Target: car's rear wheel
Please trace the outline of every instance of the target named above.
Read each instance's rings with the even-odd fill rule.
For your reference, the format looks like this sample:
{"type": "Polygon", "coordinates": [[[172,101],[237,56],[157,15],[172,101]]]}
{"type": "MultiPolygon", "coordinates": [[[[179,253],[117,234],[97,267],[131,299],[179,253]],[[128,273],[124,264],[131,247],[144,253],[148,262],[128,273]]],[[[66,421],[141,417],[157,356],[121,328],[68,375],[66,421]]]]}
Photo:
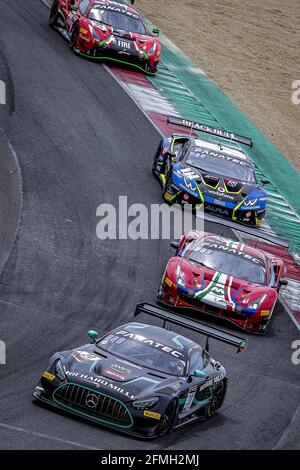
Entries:
{"type": "Polygon", "coordinates": [[[172,177],[170,169],[166,175],[166,179],[164,184],[163,185],[162,195],[164,200],[168,205],[172,205],[172,202],[168,199],[167,194],[172,194],[173,192],[171,187],[172,181],[172,177]]]}
{"type": "Polygon", "coordinates": [[[54,28],[58,23],[58,18],[59,14],[58,9],[58,1],[54,1],[51,8],[49,16],[49,21],[48,23],[50,27],[54,28]]]}
{"type": "Polygon", "coordinates": [[[158,431],[158,435],[160,436],[164,436],[170,433],[176,414],[177,404],[176,399],[173,399],[169,404],[163,416],[159,425],[158,431]]]}
{"type": "Polygon", "coordinates": [[[79,22],[75,23],[71,31],[70,38],[70,47],[74,52],[78,54],[79,52],[78,44],[79,30],[79,22]]]}
{"type": "Polygon", "coordinates": [[[226,391],[226,385],[224,380],[222,380],[215,391],[207,411],[207,417],[210,418],[214,416],[216,412],[221,406],[223,403],[226,391]]]}

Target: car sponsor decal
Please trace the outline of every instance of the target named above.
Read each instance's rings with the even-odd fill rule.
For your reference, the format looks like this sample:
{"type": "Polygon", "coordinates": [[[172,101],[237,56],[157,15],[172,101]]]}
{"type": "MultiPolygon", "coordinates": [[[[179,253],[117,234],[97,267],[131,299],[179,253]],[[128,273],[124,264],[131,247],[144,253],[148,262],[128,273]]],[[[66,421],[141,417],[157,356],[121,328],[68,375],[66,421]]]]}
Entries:
{"type": "Polygon", "coordinates": [[[110,4],[105,5],[105,4],[98,5],[96,4],[93,5],[92,10],[95,9],[100,10],[100,14],[105,10],[120,13],[129,16],[136,19],[140,19],[140,16],[135,13],[128,10],[126,5],[122,5],[116,2],[113,6],[111,1],[110,4]]]}
{"type": "Polygon", "coordinates": [[[215,199],[213,199],[213,204],[224,207],[226,207],[226,202],[221,200],[215,199]]]}
{"type": "Polygon", "coordinates": [[[105,375],[111,376],[112,377],[116,379],[122,380],[126,380],[126,377],[120,373],[110,369],[104,369],[102,373],[105,375]]]}
{"type": "Polygon", "coordinates": [[[221,207],[216,207],[212,205],[208,204],[205,205],[206,210],[223,216],[229,216],[229,210],[225,208],[221,207]]]}
{"type": "Polygon", "coordinates": [[[121,330],[117,332],[116,333],[117,336],[121,336],[132,340],[138,342],[148,345],[156,349],[158,349],[176,357],[179,358],[183,357],[184,355],[179,351],[154,340],[141,335],[124,330],[121,330]]]}
{"type": "Polygon", "coordinates": [[[205,193],[215,197],[219,197],[221,196],[225,199],[229,200],[230,201],[234,201],[234,200],[236,196],[225,193],[225,189],[221,187],[220,187],[216,190],[204,188],[205,193]]]}
{"type": "Polygon", "coordinates": [[[239,184],[240,183],[236,181],[226,180],[225,181],[226,185],[231,188],[233,189],[237,187],[239,184]]]}
{"type": "Polygon", "coordinates": [[[126,380],[131,375],[132,371],[128,368],[119,364],[113,364],[103,370],[103,375],[108,375],[114,378],[121,380],[126,380]]]}
{"type": "Polygon", "coordinates": [[[204,148],[197,148],[197,150],[194,156],[197,158],[214,157],[224,160],[233,162],[234,163],[242,165],[242,166],[251,167],[251,164],[246,160],[238,158],[233,157],[226,154],[223,154],[208,150],[204,148]]]}
{"type": "Polygon", "coordinates": [[[96,387],[96,388],[103,387],[114,392],[118,393],[131,399],[135,399],[135,396],[130,393],[130,392],[119,386],[110,381],[111,380],[100,376],[98,377],[91,376],[87,374],[76,372],[70,371],[66,371],[66,374],[69,378],[73,378],[72,377],[88,381],[89,383],[93,383],[96,387]]]}
{"type": "Polygon", "coordinates": [[[170,287],[174,284],[173,283],[166,275],[165,279],[165,283],[170,287]]]}
{"type": "Polygon", "coordinates": [[[221,374],[207,381],[202,385],[200,386],[199,391],[201,391],[209,387],[211,387],[223,380],[225,376],[225,374],[221,374]]]}
{"type": "Polygon", "coordinates": [[[123,40],[117,40],[117,44],[119,48],[120,47],[124,49],[129,50],[131,47],[131,43],[123,40]]]}
{"type": "Polygon", "coordinates": [[[243,250],[244,245],[228,241],[225,245],[223,244],[219,244],[216,242],[206,243],[203,245],[199,247],[195,248],[195,251],[200,251],[203,247],[208,248],[212,248],[210,249],[231,253],[239,257],[241,257],[250,261],[257,265],[265,266],[264,265],[264,261],[263,259],[259,259],[249,254],[244,251],[243,250]]]}
{"type": "Polygon", "coordinates": [[[102,359],[101,358],[93,354],[86,351],[82,351],[78,350],[72,353],[72,355],[77,362],[93,361],[97,361],[102,359]]]}
{"type": "Polygon", "coordinates": [[[256,204],[258,199],[256,198],[257,199],[252,199],[244,201],[244,203],[243,204],[248,207],[252,207],[256,205],[254,204],[256,204]]]}
{"type": "Polygon", "coordinates": [[[119,364],[113,364],[109,367],[113,370],[121,372],[122,374],[126,376],[130,376],[132,372],[131,369],[130,369],[119,364]]]}
{"type": "Polygon", "coordinates": [[[42,377],[48,379],[46,380],[53,381],[55,378],[56,377],[52,374],[46,371],[44,371],[42,375],[42,377]]]}
{"type": "Polygon", "coordinates": [[[161,414],[147,410],[144,411],[144,416],[147,417],[152,418],[158,420],[162,419],[161,418],[161,414]]]}
{"type": "Polygon", "coordinates": [[[196,191],[197,189],[198,188],[194,185],[193,184],[192,182],[185,177],[184,180],[185,186],[192,191],[196,191]]]}
{"type": "Polygon", "coordinates": [[[235,304],[231,299],[230,291],[233,277],[226,274],[220,272],[216,272],[213,277],[211,282],[202,290],[195,293],[195,298],[196,298],[214,306],[227,309],[234,310],[235,304]]]}

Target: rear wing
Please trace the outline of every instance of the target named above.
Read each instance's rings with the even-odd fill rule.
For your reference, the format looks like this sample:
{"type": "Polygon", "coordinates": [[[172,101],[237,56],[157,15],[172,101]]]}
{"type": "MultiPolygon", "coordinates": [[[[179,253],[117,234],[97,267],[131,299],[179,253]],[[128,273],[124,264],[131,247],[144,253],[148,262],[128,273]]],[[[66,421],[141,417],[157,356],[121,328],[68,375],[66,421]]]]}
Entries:
{"type": "Polygon", "coordinates": [[[168,116],[167,120],[168,124],[172,124],[188,128],[192,131],[193,130],[201,131],[201,132],[217,136],[218,137],[243,144],[248,146],[253,147],[253,142],[251,138],[239,135],[232,132],[227,131],[223,129],[217,128],[212,127],[205,124],[192,121],[182,118],[174,116],[168,116]]]}
{"type": "Polygon", "coordinates": [[[224,220],[219,217],[213,215],[208,213],[203,214],[201,213],[195,216],[198,217],[203,218],[204,222],[209,222],[224,226],[231,229],[241,232],[245,233],[250,236],[258,239],[267,241],[271,243],[288,249],[290,245],[289,241],[276,236],[266,232],[259,228],[251,227],[237,223],[233,221],[225,219],[224,220]]]}
{"type": "Polygon", "coordinates": [[[208,342],[209,338],[212,338],[233,346],[237,348],[237,353],[244,351],[247,348],[248,340],[231,334],[216,328],[211,327],[201,323],[188,319],[184,317],[180,317],[176,314],[158,306],[146,303],[141,303],[136,306],[134,316],[144,313],[163,320],[163,324],[165,328],[166,322],[170,322],[179,326],[181,326],[201,334],[207,336],[207,340],[205,349],[208,351],[208,342]]]}

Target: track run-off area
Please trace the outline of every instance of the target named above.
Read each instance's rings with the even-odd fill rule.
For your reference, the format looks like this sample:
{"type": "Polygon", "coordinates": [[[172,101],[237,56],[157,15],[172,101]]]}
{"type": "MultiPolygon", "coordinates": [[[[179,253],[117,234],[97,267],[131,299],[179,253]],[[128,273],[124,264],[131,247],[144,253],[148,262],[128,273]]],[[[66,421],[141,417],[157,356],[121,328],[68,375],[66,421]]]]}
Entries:
{"type": "MultiPolygon", "coordinates": [[[[3,0],[0,22],[0,60],[7,73],[7,91],[14,95],[14,112],[5,117],[5,131],[18,159],[22,176],[22,212],[17,239],[0,279],[0,337],[7,345],[6,365],[0,365],[0,440],[2,449],[211,449],[298,448],[300,371],[292,362],[292,342],[299,337],[299,332],[281,303],[277,304],[268,337],[249,336],[249,347],[246,353],[238,355],[226,345],[211,342],[211,354],[225,365],[229,378],[229,390],[225,404],[214,418],[153,442],[141,441],[32,404],[31,394],[42,370],[53,352],[71,348],[84,343],[86,331],[91,328],[103,332],[131,320],[135,306],[140,301],[154,302],[158,285],[166,262],[170,255],[167,240],[122,240],[100,241],[96,236],[96,208],[103,203],[118,205],[119,195],[128,195],[128,205],[138,202],[149,206],[154,203],[161,203],[161,191],[151,172],[152,159],[161,134],[120,83],[119,71],[79,58],[70,51],[67,44],[59,34],[48,27],[48,7],[36,0],[3,0]]],[[[218,232],[218,226],[207,226],[208,230],[218,232]]]]}

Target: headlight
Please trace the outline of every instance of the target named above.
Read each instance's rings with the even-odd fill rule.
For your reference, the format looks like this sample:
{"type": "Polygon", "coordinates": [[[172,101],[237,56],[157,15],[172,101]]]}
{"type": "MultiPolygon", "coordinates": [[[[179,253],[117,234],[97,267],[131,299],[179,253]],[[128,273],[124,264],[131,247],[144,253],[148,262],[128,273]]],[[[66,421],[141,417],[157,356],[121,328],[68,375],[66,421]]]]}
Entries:
{"type": "Polygon", "coordinates": [[[157,46],[155,42],[154,44],[150,50],[148,51],[148,55],[154,55],[156,51],[157,47],[157,46]]]}
{"type": "Polygon", "coordinates": [[[150,398],[141,400],[137,400],[132,403],[133,407],[137,409],[141,409],[150,408],[156,404],[159,400],[159,398],[157,397],[152,397],[150,398]]]}
{"type": "Polygon", "coordinates": [[[267,295],[265,293],[264,295],[257,299],[256,299],[248,304],[247,308],[255,310],[257,310],[264,301],[266,299],[267,295]]]}
{"type": "Polygon", "coordinates": [[[66,379],[66,375],[64,366],[61,360],[59,358],[55,364],[54,369],[55,376],[61,381],[63,381],[66,379]]]}
{"type": "Polygon", "coordinates": [[[96,41],[100,41],[101,38],[99,36],[94,30],[94,29],[90,24],[89,27],[91,34],[96,41]]]}
{"type": "Polygon", "coordinates": [[[181,286],[185,287],[186,283],[185,278],[185,276],[180,267],[180,265],[178,265],[176,269],[177,284],[181,286]]]}

